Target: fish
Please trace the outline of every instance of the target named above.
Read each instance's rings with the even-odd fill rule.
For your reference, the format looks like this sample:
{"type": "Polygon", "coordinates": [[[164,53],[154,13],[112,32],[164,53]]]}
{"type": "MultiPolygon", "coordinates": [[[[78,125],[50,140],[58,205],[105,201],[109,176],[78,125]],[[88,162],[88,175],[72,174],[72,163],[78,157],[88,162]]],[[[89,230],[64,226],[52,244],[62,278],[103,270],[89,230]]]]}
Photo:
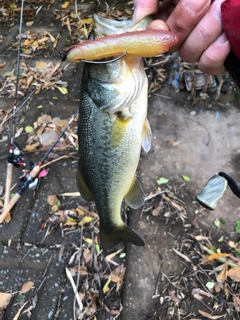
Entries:
{"type": "MultiPolygon", "coordinates": [[[[109,249],[121,242],[125,241],[138,246],[144,246],[144,241],[122,220],[121,211],[123,200],[134,210],[144,205],[145,197],[141,184],[136,176],[136,172],[140,158],[141,146],[146,153],[151,149],[151,129],[147,117],[148,80],[144,71],[142,58],[133,54],[126,54],[123,58],[109,64],[100,64],[84,63],[81,87],[78,128],[79,146],[79,161],[77,169],[77,183],[81,196],[88,201],[95,201],[96,206],[100,220],[100,243],[103,250],[109,249]]],[[[114,21],[95,14],[93,18],[93,30],[90,36],[90,40],[101,38],[120,34],[128,32],[146,29],[150,20],[145,19],[133,26],[131,21],[114,21]]],[[[71,59],[78,61],[77,53],[69,51],[71,59]]],[[[173,38],[172,45],[177,42],[173,38]]],[[[170,47],[168,40],[168,48],[170,47]]]]}

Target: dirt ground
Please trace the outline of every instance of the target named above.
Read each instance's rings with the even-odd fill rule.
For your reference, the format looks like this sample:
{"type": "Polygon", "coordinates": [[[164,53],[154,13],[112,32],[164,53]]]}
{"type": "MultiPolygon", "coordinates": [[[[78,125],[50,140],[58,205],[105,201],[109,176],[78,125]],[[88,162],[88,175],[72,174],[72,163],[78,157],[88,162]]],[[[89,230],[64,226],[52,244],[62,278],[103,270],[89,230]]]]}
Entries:
{"type": "MultiPolygon", "coordinates": [[[[174,86],[169,84],[176,55],[163,67],[165,80],[157,83],[159,90],[150,90],[148,116],[152,131],[152,147],[148,154],[142,153],[138,171],[138,175],[147,196],[145,207],[133,212],[127,209],[130,225],[145,241],[146,247],[120,246],[121,252],[116,249],[109,253],[99,252],[94,232],[98,232],[95,206],[78,197],[61,195],[77,191],[75,177],[78,157],[75,147],[65,139],[54,153],[54,157],[74,154],[49,166],[49,174],[40,183],[34,192],[27,190],[16,206],[9,224],[0,225],[0,293],[11,293],[11,300],[6,308],[0,307],[0,319],[13,319],[19,311],[18,319],[102,319],[145,320],[188,319],[192,320],[217,319],[239,319],[240,297],[239,284],[239,230],[235,230],[239,215],[239,199],[228,189],[214,212],[203,209],[194,199],[208,180],[216,173],[224,171],[240,183],[239,157],[240,117],[239,90],[222,91],[219,99],[215,100],[218,83],[205,94],[200,90],[196,91],[195,101],[189,98],[191,93],[183,86],[178,93],[174,86]],[[72,284],[65,267],[70,270],[84,307],[82,312],[74,297],[72,284]],[[16,294],[29,280],[35,283],[26,293],[16,294]],[[82,216],[90,218],[91,223],[84,228],[84,240],[81,226],[82,216]],[[50,195],[57,195],[57,202],[49,202],[50,195]],[[156,182],[165,177],[164,185],[156,182]]],[[[42,42],[47,35],[46,45],[28,53],[32,44],[27,45],[22,59],[31,69],[46,63],[50,74],[60,61],[48,34],[42,34],[44,29],[59,41],[57,48],[67,48],[70,41],[78,41],[77,19],[74,15],[74,0],[64,9],[65,2],[44,1],[39,3],[30,1],[25,6],[24,32],[28,31],[32,34],[39,34],[42,42]]],[[[69,119],[78,108],[82,65],[70,65],[66,62],[61,62],[49,85],[31,98],[18,118],[15,130],[24,129],[17,141],[22,148],[27,148],[29,135],[25,132],[26,126],[32,126],[43,115],[51,116],[50,125],[54,118],[69,119]],[[66,95],[55,85],[68,90],[66,95]]],[[[8,2],[2,1],[2,7],[8,10],[1,23],[0,74],[1,121],[12,105],[14,94],[14,81],[10,72],[16,67],[16,42],[20,2],[9,10],[8,2]]],[[[97,1],[87,2],[80,3],[81,10],[85,10],[84,18],[88,20],[93,12],[112,10],[118,16],[122,13],[127,16],[132,7],[131,3],[108,2],[108,6],[97,1]]],[[[7,158],[12,122],[6,122],[1,133],[0,184],[3,188],[1,198],[4,194],[7,158]]],[[[25,162],[40,160],[47,149],[38,144],[36,148],[24,153],[25,162]]],[[[26,77],[22,76],[19,91],[23,92],[21,103],[34,86],[30,83],[26,90],[26,77]]],[[[13,181],[18,182],[13,192],[17,191],[21,169],[13,169],[13,181]]],[[[69,130],[74,143],[77,125],[75,121],[69,130]]],[[[31,70],[23,65],[21,72],[30,74],[31,70]]],[[[45,82],[46,77],[34,71],[45,82]]],[[[57,132],[62,129],[65,125],[58,125],[57,132]]]]}

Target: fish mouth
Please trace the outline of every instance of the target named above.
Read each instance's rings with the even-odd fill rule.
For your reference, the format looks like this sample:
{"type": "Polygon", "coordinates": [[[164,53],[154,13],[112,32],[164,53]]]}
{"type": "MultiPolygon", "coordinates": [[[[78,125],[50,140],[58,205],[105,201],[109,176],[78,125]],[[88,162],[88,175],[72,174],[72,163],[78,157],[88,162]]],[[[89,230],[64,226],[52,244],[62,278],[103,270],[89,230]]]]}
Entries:
{"type": "Polygon", "coordinates": [[[150,22],[152,21],[152,19],[149,15],[134,25],[133,24],[132,20],[114,20],[107,18],[104,17],[98,14],[94,14],[93,17],[93,26],[94,38],[99,38],[112,35],[120,34],[125,32],[129,32],[139,30],[145,30],[150,22]]]}

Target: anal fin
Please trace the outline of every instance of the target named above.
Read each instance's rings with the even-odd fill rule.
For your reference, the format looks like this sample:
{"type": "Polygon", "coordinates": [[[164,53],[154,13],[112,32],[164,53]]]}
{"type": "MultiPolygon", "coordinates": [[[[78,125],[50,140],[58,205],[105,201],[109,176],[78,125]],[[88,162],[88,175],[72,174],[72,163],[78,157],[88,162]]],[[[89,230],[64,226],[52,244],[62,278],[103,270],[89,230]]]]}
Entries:
{"type": "Polygon", "coordinates": [[[131,208],[136,209],[140,207],[144,204],[145,200],[145,196],[142,188],[139,181],[135,177],[130,188],[128,192],[125,196],[124,198],[126,202],[131,208]]]}
{"type": "Polygon", "coordinates": [[[88,187],[86,182],[82,174],[82,172],[79,164],[78,164],[76,177],[77,183],[78,188],[81,195],[86,201],[90,201],[94,200],[93,194],[92,193],[88,187]]]}

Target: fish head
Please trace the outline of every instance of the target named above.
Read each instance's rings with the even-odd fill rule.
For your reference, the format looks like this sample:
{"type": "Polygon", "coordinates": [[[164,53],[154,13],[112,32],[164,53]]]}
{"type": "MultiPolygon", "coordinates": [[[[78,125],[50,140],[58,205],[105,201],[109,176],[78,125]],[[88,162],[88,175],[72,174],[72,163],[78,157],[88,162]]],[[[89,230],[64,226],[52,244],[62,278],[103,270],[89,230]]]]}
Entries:
{"type": "Polygon", "coordinates": [[[133,24],[132,20],[114,20],[107,18],[104,17],[98,14],[94,14],[93,17],[93,39],[96,38],[100,38],[108,36],[113,35],[121,34],[125,32],[129,32],[136,31],[145,30],[152,20],[151,16],[147,16],[134,25],[133,24]]]}

